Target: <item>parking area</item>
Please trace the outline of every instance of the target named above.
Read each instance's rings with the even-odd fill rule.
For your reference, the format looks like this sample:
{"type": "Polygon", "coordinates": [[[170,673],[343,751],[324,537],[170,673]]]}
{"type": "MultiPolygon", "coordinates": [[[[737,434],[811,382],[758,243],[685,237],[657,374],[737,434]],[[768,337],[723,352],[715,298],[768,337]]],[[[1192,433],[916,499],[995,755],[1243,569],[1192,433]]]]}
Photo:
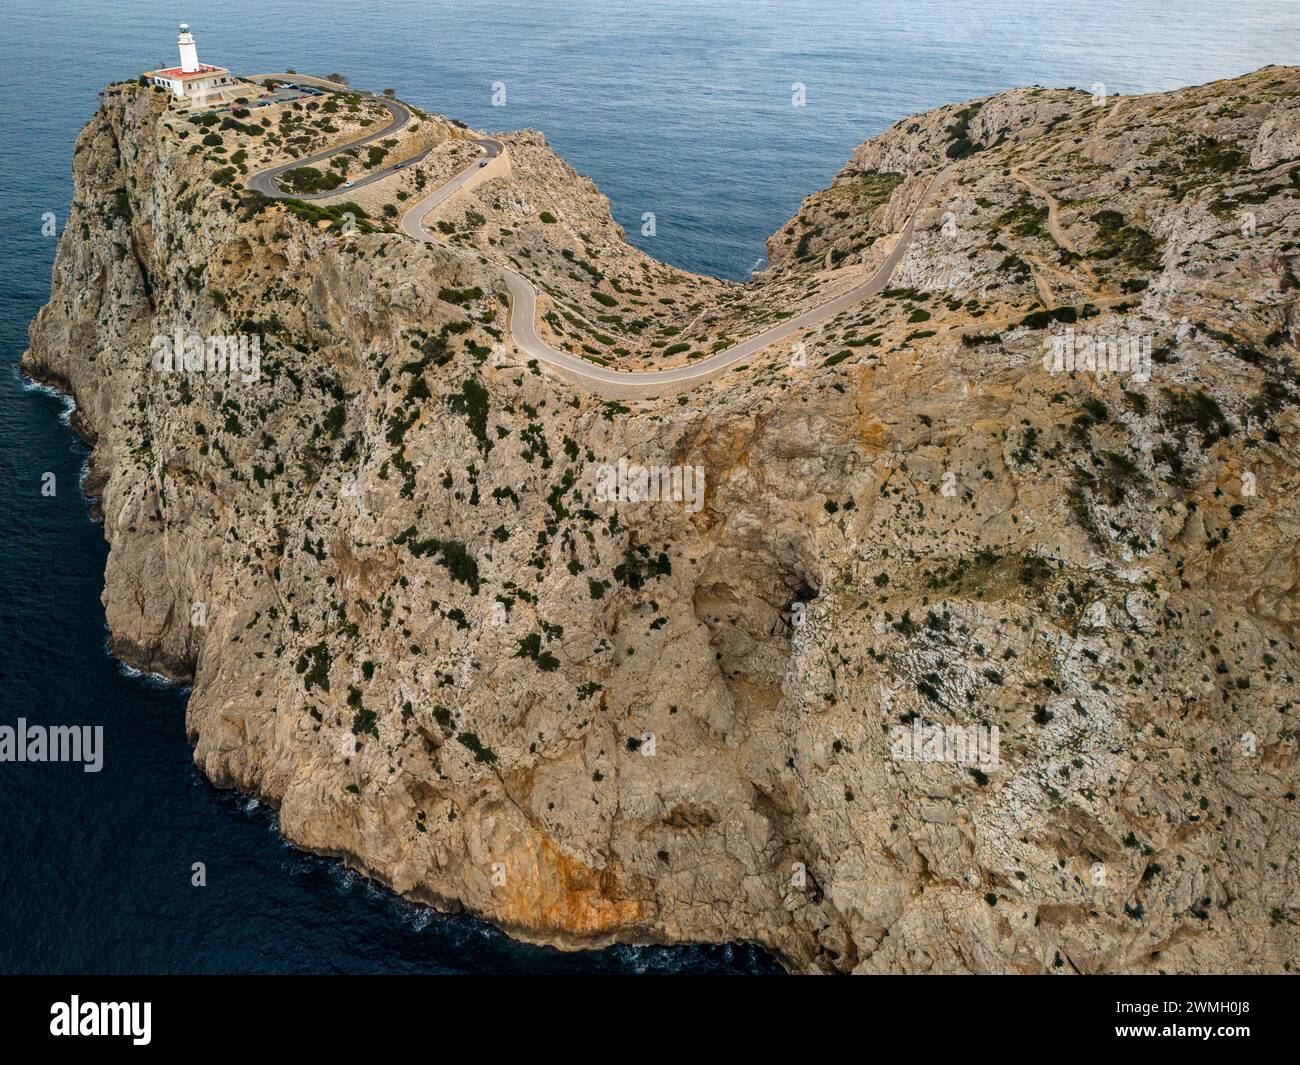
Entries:
{"type": "Polygon", "coordinates": [[[240,108],[252,111],[296,100],[304,100],[327,95],[327,90],[289,83],[277,86],[256,96],[250,95],[241,95],[236,102],[209,109],[207,113],[222,114],[240,108]]]}

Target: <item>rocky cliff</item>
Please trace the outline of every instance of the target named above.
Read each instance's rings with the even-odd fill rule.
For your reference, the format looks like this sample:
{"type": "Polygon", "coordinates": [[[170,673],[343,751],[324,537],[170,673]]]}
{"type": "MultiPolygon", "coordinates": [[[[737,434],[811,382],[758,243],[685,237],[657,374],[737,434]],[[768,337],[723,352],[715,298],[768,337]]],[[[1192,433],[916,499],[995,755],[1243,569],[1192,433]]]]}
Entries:
{"type": "Polygon", "coordinates": [[[857,149],[843,173],[768,242],[772,268],[744,287],[682,273],[627,246],[597,191],[531,133],[510,136],[511,174],[458,197],[438,215],[449,249],[414,243],[391,225],[405,199],[463,165],[466,145],[442,119],[427,159],[358,202],[276,203],[243,189],[250,166],[288,157],[240,122],[202,129],[148,88],[114,85],[76,143],[74,202],[23,368],[73,394],[110,547],[103,595],[115,652],[133,665],[193,682],[186,723],[198,764],[212,781],[274,802],[289,841],[344,860],[414,899],[480,914],[522,938],[553,944],[753,940],[798,972],[1282,972],[1299,961],[1296,773],[1300,273],[1300,70],[1272,67],[1233,81],[1131,99],[1024,89],[910,118],[857,149]],[[607,399],[543,371],[513,350],[497,260],[535,280],[548,337],[606,363],[643,368],[689,361],[861,282],[878,265],[934,174],[952,168],[887,289],[803,336],[677,396],[607,399]],[[703,481],[698,501],[611,502],[608,478],[623,460],[703,481]],[[159,368],[159,352],[228,337],[261,356],[222,371],[159,368]]]}

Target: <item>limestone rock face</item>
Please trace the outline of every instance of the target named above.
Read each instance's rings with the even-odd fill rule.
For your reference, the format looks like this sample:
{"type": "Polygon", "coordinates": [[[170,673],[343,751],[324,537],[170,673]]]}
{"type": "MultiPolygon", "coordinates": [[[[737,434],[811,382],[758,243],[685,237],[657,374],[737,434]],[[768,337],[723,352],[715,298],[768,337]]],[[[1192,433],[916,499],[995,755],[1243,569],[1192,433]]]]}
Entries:
{"type": "Polygon", "coordinates": [[[1260,127],[1251,152],[1250,166],[1259,171],[1290,161],[1293,165],[1300,156],[1300,117],[1293,113],[1287,113],[1264,120],[1260,127]]]}
{"type": "Polygon", "coordinates": [[[75,147],[75,201],[23,368],[73,393],[110,548],[103,595],[115,651],[133,665],[193,682],[186,722],[198,764],[213,781],[276,803],[284,836],[436,907],[474,911],[524,939],[557,945],[752,940],[799,972],[1283,972],[1297,963],[1297,582],[1300,578],[1296,345],[1300,321],[1300,71],[1272,67],[1238,80],[1132,99],[1028,88],[904,120],[871,142],[769,242],[771,269],[747,287],[684,274],[627,247],[600,193],[530,132],[507,137],[512,171],[449,204],[439,219],[450,248],[421,245],[395,231],[385,195],[435,186],[465,154],[455,137],[393,181],[369,185],[359,228],[330,200],[313,211],[246,192],[252,133],[199,129],[147,88],[114,85],[75,147]],[[690,358],[867,278],[943,169],[951,168],[886,291],[682,395],[604,398],[549,374],[513,349],[496,259],[534,279],[556,341],[640,367],[690,358]],[[260,362],[231,372],[158,370],[159,337],[186,351],[187,337],[255,340],[260,362]],[[606,489],[621,461],[702,477],[699,500],[610,501],[606,489]]]}

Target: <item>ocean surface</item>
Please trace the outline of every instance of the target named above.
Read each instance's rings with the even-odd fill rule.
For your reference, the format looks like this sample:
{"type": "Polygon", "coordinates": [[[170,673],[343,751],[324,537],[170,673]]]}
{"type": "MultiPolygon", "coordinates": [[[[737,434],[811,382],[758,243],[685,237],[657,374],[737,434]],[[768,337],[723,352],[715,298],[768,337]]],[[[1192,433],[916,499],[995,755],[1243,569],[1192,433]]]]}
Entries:
{"type": "Polygon", "coordinates": [[[106,765],[97,775],[73,765],[0,764],[0,972],[167,972],[766,973],[778,968],[763,952],[748,946],[621,947],[575,954],[521,946],[481,921],[413,906],[330,861],[298,853],[279,840],[274,813],[242,796],[215,791],[194,768],[184,733],[185,691],[130,673],[108,656],[100,593],[107,548],[78,485],[88,452],[67,426],[65,401],[24,382],[17,371],[28,323],[47,296],[56,241],[41,233],[44,213],[66,218],[73,142],[105,83],[176,61],[176,22],[190,21],[202,60],[249,72],[345,73],[358,88],[394,88],[402,99],[490,130],[539,128],[577,170],[595,179],[633,240],[652,255],[692,270],[741,279],[763,262],[763,239],[796,211],[804,195],[827,184],[857,144],[915,111],[1023,85],[1074,86],[1126,93],[1166,89],[1300,61],[1300,4],[1293,0],[1173,0],[1153,5],[1114,0],[843,0],[519,0],[330,2],[242,0],[200,5],[121,0],[6,0],[0,16],[0,723],[103,725],[106,765]],[[193,862],[206,863],[208,886],[190,887],[193,862]],[[656,215],[656,237],[639,236],[646,211],[656,215]],[[505,82],[506,106],[491,106],[496,82],[505,82]],[[56,475],[57,495],[39,491],[46,472],[56,475]],[[805,86],[806,107],[791,106],[794,84],[805,86]]]}

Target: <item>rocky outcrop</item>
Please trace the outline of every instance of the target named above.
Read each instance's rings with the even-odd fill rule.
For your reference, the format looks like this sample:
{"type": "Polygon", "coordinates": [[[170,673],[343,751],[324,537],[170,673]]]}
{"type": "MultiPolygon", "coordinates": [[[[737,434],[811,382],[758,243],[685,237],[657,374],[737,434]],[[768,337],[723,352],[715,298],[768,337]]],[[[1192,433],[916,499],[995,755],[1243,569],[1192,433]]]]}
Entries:
{"type": "MultiPolygon", "coordinates": [[[[134,665],[193,681],[186,727],[208,777],[276,803],[284,836],[443,909],[468,908],[525,939],[573,947],[614,942],[754,941],[800,972],[1278,972],[1297,958],[1296,678],[1298,241],[1294,150],[1300,71],[1270,67],[1234,82],[1099,103],[1086,94],[1026,89],[910,118],[857,150],[843,174],[771,240],[772,269],[748,287],[684,275],[623,245],[601,196],[531,133],[510,137],[511,170],[447,206],[442,234],[487,260],[407,240],[382,210],[272,203],[243,189],[246,132],[225,127],[211,146],[159,94],[115,85],[77,142],[75,201],[23,368],[73,393],[111,548],[103,593],[115,651],[134,665]],[[548,375],[513,352],[494,257],[534,277],[565,336],[610,361],[653,363],[651,336],[698,351],[849,286],[879,262],[931,176],[953,168],[886,292],[682,396],[612,403],[548,375]],[[230,372],[159,372],[159,339],[255,338],[261,362],[230,372]],[[624,461],[703,477],[699,501],[610,502],[607,478],[624,461]]],[[[462,145],[451,137],[391,187],[404,193],[451,171],[462,145]]]]}

